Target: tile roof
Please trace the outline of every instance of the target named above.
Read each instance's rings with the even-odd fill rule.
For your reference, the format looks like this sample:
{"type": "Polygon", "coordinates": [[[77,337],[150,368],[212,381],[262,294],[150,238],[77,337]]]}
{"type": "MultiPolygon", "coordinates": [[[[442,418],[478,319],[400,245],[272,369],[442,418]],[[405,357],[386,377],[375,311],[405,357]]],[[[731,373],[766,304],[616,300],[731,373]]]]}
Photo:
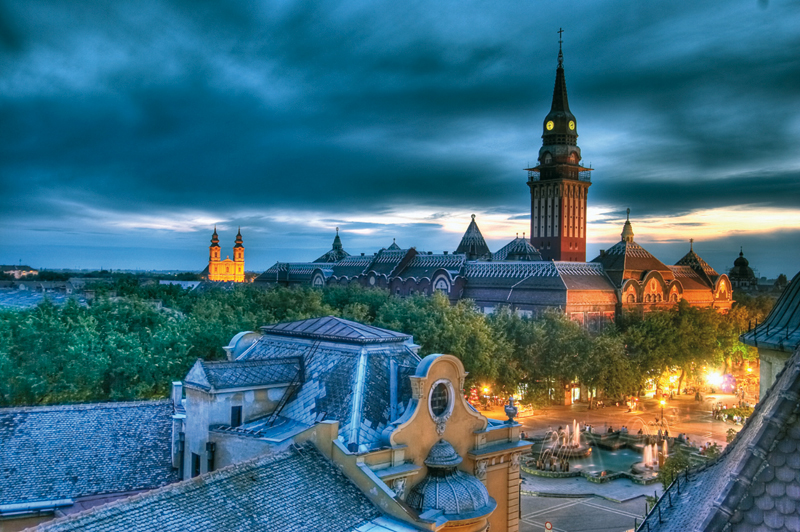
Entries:
{"type": "Polygon", "coordinates": [[[638,530],[649,530],[653,532],[688,530],[718,531],[725,530],[800,530],[800,349],[792,356],[743,428],[718,459],[691,474],[689,483],[682,480],[680,494],[674,483],[666,496],[673,503],[670,507],[662,497],[661,510],[663,522],[659,523],[658,512],[652,512],[638,530]]]}
{"type": "Polygon", "coordinates": [[[661,272],[667,281],[672,279],[671,270],[663,263],[637,243],[633,241],[622,240],[591,261],[602,264],[608,275],[618,286],[622,286],[623,281],[628,278],[634,278],[638,280],[642,272],[655,270],[661,272]]]}
{"type": "Polygon", "coordinates": [[[616,301],[616,291],[611,281],[605,273],[602,265],[597,263],[554,261],[554,265],[568,290],[580,290],[603,291],[608,292],[611,297],[606,299],[616,301]]]}
{"type": "Polygon", "coordinates": [[[333,275],[338,278],[346,277],[350,278],[355,277],[363,273],[367,267],[372,263],[373,256],[350,256],[338,262],[333,268],[333,275]]]}
{"type": "Polygon", "coordinates": [[[509,260],[542,261],[542,257],[538,250],[530,244],[529,239],[517,237],[492,255],[492,259],[496,261],[503,261],[511,257],[509,260]]]}
{"type": "Polygon", "coordinates": [[[296,357],[276,360],[220,361],[206,361],[198,359],[187,375],[185,381],[188,385],[194,385],[207,390],[219,390],[243,387],[250,387],[291,383],[301,368],[301,359],[296,357]]]}
{"type": "Polygon", "coordinates": [[[171,447],[173,407],[169,401],[149,401],[32,407],[0,408],[0,504],[71,498],[156,488],[177,480],[177,473],[172,467],[171,447]]]}
{"type": "Polygon", "coordinates": [[[471,259],[491,258],[491,252],[488,247],[482,234],[475,221],[475,215],[472,215],[472,219],[458,247],[455,252],[465,254],[471,259]]]}
{"type": "MultiPolygon", "coordinates": [[[[396,336],[389,340],[376,339],[376,343],[356,343],[344,336],[342,340],[323,335],[290,338],[283,335],[283,329],[263,336],[236,360],[279,359],[288,356],[301,356],[304,361],[304,378],[300,387],[281,412],[281,416],[310,426],[322,417],[340,421],[340,434],[346,444],[363,451],[379,445],[382,431],[390,422],[391,400],[389,385],[392,365],[396,364],[402,377],[404,368],[416,368],[420,360],[416,354],[405,342],[411,336],[333,318],[346,324],[357,325],[362,332],[372,330],[379,331],[381,336],[388,333],[396,336]]],[[[406,386],[405,379],[400,378],[396,407],[399,416],[411,397],[410,383],[406,386]]],[[[316,320],[305,320],[286,325],[285,329],[313,327],[316,320]]],[[[352,334],[361,334],[355,328],[352,334]]]]}
{"type": "Polygon", "coordinates": [[[323,317],[260,327],[264,334],[299,337],[320,340],[359,343],[357,344],[400,342],[404,342],[411,339],[410,335],[359,323],[352,321],[332,316],[323,317]]]}
{"type": "Polygon", "coordinates": [[[433,274],[439,269],[443,269],[449,272],[452,277],[458,275],[466,262],[466,257],[462,254],[434,254],[420,253],[413,258],[406,267],[399,272],[398,277],[405,279],[411,278],[418,279],[426,278],[430,279],[433,274]]]}
{"type": "Polygon", "coordinates": [[[512,278],[517,279],[529,277],[558,277],[558,271],[552,261],[546,261],[530,262],[524,261],[522,262],[471,262],[467,264],[465,271],[465,275],[468,279],[489,278],[512,278]]]}
{"type": "Polygon", "coordinates": [[[779,351],[792,351],[800,345],[800,272],[798,272],[783,292],[770,313],[762,324],[758,324],[756,328],[745,333],[740,338],[742,342],[755,347],[765,347],[779,351]]]}
{"type": "Polygon", "coordinates": [[[349,532],[381,515],[379,511],[353,483],[332,463],[323,457],[309,442],[282,453],[263,456],[154,491],[95,508],[79,514],[40,525],[36,530],[52,532],[82,531],[141,532],[154,530],[207,532],[234,531],[242,532],[271,530],[285,532],[317,531],[322,532],[349,532]]]}
{"type": "Polygon", "coordinates": [[[383,249],[374,256],[372,261],[367,268],[364,269],[364,274],[370,271],[374,271],[375,273],[389,276],[394,272],[397,267],[411,250],[404,250],[400,249],[394,250],[389,250],[383,249]]]}

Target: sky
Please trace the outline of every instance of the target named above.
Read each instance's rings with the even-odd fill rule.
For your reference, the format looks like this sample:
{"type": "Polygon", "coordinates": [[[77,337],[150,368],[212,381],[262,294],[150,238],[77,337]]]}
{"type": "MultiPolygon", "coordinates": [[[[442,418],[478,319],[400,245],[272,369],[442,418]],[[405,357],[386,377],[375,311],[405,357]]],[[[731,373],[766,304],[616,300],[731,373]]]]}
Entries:
{"type": "Polygon", "coordinates": [[[242,227],[247,271],[263,271],[276,261],[311,261],[329,249],[337,226],[348,253],[372,253],[393,243],[428,251],[455,250],[473,212],[492,251],[529,229],[530,197],[525,169],[535,162],[541,142],[542,123],[551,103],[561,27],[570,107],[577,120],[583,160],[594,168],[589,196],[588,259],[618,241],[628,207],[637,241],[668,265],[685,255],[692,237],[695,250],[721,273],[730,269],[741,248],[760,276],[794,275],[800,268],[800,0],[550,1],[251,1],[0,1],[0,225],[3,229],[0,263],[49,268],[160,269],[200,270],[207,264],[209,239],[216,223],[224,255],[231,254],[237,227],[242,227]]]}

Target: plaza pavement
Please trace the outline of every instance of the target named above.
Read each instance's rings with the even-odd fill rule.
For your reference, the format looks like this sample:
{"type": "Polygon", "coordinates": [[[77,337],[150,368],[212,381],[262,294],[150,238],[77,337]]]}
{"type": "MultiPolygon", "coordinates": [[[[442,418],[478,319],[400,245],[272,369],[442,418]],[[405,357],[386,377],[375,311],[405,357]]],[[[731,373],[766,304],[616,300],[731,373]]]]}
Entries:
{"type": "MultiPolygon", "coordinates": [[[[625,478],[601,484],[590,482],[583,477],[560,479],[537,477],[522,472],[522,486],[520,531],[525,532],[544,531],[545,522],[551,522],[554,531],[570,532],[589,531],[625,531],[633,529],[635,522],[641,522],[645,512],[645,495],[662,494],[660,482],[642,487],[625,478]]],[[[627,406],[612,405],[589,411],[588,405],[554,406],[532,412],[523,412],[517,419],[528,436],[542,436],[560,426],[572,425],[573,420],[593,425],[595,432],[607,431],[609,426],[615,430],[625,425],[632,434],[647,424],[652,431],[657,430],[656,419],[661,417],[661,406],[658,400],[642,398],[638,410],[629,413],[627,406]]],[[[664,417],[671,435],[686,433],[690,440],[700,445],[711,441],[726,446],[727,429],[732,428],[738,431],[742,427],[712,419],[712,407],[718,402],[733,407],[737,402],[735,396],[727,394],[708,394],[701,403],[694,400],[694,395],[680,395],[668,401],[664,407],[664,417]]],[[[497,419],[506,419],[502,406],[481,411],[485,416],[497,419]]]]}

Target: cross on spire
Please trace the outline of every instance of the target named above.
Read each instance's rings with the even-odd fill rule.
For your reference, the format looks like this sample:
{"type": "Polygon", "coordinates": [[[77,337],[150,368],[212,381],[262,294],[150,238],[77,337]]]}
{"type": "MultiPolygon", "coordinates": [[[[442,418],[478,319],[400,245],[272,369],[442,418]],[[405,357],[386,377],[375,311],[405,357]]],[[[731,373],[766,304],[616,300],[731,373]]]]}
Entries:
{"type": "Polygon", "coordinates": [[[562,48],[563,38],[562,40],[564,29],[560,28],[557,33],[559,34],[559,47],[558,62],[559,66],[562,66],[563,62],[563,57],[562,48]]]}

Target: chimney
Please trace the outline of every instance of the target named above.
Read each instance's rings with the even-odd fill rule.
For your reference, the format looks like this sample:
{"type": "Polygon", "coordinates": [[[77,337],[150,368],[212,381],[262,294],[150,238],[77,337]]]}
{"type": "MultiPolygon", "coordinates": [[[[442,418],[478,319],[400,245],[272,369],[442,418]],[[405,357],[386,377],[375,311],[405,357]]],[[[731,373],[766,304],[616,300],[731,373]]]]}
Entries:
{"type": "Polygon", "coordinates": [[[445,251],[443,252],[445,256],[446,255],[448,254],[448,251],[445,251]]]}
{"type": "Polygon", "coordinates": [[[366,255],[365,254],[363,251],[361,254],[362,257],[366,255]]]}
{"type": "Polygon", "coordinates": [[[182,403],[181,404],[183,393],[183,385],[181,381],[172,381],[172,389],[171,398],[174,408],[180,407],[182,403]]]}
{"type": "Polygon", "coordinates": [[[600,251],[600,255],[602,258],[605,254],[605,250],[601,249],[600,251]]]}

